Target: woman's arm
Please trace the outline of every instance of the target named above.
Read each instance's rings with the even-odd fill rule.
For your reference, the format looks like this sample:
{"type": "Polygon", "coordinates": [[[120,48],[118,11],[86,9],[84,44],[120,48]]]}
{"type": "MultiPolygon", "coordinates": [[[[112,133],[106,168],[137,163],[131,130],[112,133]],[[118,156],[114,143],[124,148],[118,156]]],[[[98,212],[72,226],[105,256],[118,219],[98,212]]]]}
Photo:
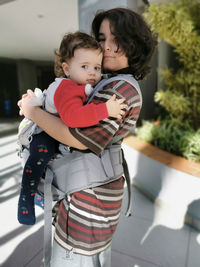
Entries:
{"type": "Polygon", "coordinates": [[[18,102],[18,106],[20,107],[20,114],[24,115],[26,118],[30,119],[34,122],[40,127],[49,135],[60,142],[69,146],[74,147],[78,149],[84,150],[88,148],[80,142],[70,133],[68,128],[61,120],[61,119],[43,110],[39,107],[35,106],[36,107],[29,105],[29,104],[31,100],[34,96],[34,93],[30,90],[28,90],[26,95],[18,102]]]}
{"type": "Polygon", "coordinates": [[[123,139],[128,133],[135,124],[139,116],[141,108],[141,98],[137,90],[132,85],[125,81],[114,83],[107,84],[108,88],[100,90],[99,92],[92,101],[97,101],[100,94],[99,102],[105,102],[111,94],[115,93],[119,98],[125,98],[128,106],[126,113],[123,117],[121,121],[115,119],[109,118],[104,120],[100,122],[96,125],[92,127],[86,128],[80,128],[76,129],[72,128],[69,128],[70,133],[93,152],[98,155],[100,155],[102,151],[106,148],[109,143],[116,142],[116,143],[122,141],[123,139]]]}

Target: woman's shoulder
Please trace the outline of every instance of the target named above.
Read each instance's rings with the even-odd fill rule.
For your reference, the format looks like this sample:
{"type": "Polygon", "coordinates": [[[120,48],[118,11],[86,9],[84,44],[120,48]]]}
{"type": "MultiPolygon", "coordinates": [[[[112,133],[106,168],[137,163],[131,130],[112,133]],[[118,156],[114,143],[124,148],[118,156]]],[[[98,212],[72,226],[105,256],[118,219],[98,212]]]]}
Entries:
{"type": "Polygon", "coordinates": [[[118,75],[108,78],[104,80],[107,88],[114,88],[116,89],[122,87],[129,87],[130,89],[133,88],[137,89],[139,92],[140,88],[139,85],[136,79],[130,74],[118,74],[118,75]]]}
{"type": "Polygon", "coordinates": [[[127,99],[127,98],[131,98],[138,95],[139,98],[141,98],[141,92],[140,87],[137,81],[133,78],[134,79],[118,79],[114,81],[113,82],[112,87],[116,92],[122,96],[127,99]]]}

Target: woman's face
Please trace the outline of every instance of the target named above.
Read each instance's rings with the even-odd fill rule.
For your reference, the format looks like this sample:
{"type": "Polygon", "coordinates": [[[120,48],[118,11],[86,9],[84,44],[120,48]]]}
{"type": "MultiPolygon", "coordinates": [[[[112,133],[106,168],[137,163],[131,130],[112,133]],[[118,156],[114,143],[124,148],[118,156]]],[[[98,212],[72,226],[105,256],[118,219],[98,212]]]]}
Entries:
{"type": "Polygon", "coordinates": [[[103,65],[104,70],[111,71],[115,71],[128,67],[128,59],[122,50],[116,43],[114,34],[112,32],[112,28],[110,27],[110,23],[108,19],[104,19],[101,24],[100,26],[98,39],[102,47],[104,52],[103,65]]]}

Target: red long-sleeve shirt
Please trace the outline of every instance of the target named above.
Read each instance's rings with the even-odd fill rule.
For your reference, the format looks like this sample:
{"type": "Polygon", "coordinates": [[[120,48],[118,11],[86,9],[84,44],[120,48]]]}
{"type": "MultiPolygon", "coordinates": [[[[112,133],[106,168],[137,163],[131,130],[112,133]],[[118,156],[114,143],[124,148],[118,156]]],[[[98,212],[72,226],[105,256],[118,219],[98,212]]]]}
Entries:
{"type": "Polygon", "coordinates": [[[106,103],[102,103],[97,105],[93,103],[85,105],[83,104],[86,102],[87,98],[85,94],[85,85],[78,85],[71,80],[63,79],[56,90],[54,97],[54,103],[57,110],[63,122],[68,126],[72,128],[83,127],[87,127],[95,125],[100,121],[108,117],[108,113],[106,103]]]}

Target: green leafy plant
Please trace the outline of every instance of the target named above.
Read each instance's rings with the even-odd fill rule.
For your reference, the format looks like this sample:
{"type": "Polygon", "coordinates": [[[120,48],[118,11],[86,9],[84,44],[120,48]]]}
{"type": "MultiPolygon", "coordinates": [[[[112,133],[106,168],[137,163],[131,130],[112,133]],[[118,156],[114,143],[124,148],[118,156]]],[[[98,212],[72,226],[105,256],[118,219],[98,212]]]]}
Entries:
{"type": "Polygon", "coordinates": [[[159,122],[156,126],[153,122],[144,122],[142,127],[138,131],[138,136],[159,147],[175,154],[183,156],[191,160],[200,161],[200,21],[199,17],[200,11],[200,0],[176,0],[178,1],[168,2],[153,5],[149,5],[144,15],[146,19],[151,26],[152,30],[158,34],[159,40],[163,40],[171,46],[172,46],[179,64],[176,70],[167,68],[167,69],[160,71],[166,86],[165,90],[159,89],[155,95],[155,102],[159,104],[165,111],[164,116],[156,118],[159,122]]]}

